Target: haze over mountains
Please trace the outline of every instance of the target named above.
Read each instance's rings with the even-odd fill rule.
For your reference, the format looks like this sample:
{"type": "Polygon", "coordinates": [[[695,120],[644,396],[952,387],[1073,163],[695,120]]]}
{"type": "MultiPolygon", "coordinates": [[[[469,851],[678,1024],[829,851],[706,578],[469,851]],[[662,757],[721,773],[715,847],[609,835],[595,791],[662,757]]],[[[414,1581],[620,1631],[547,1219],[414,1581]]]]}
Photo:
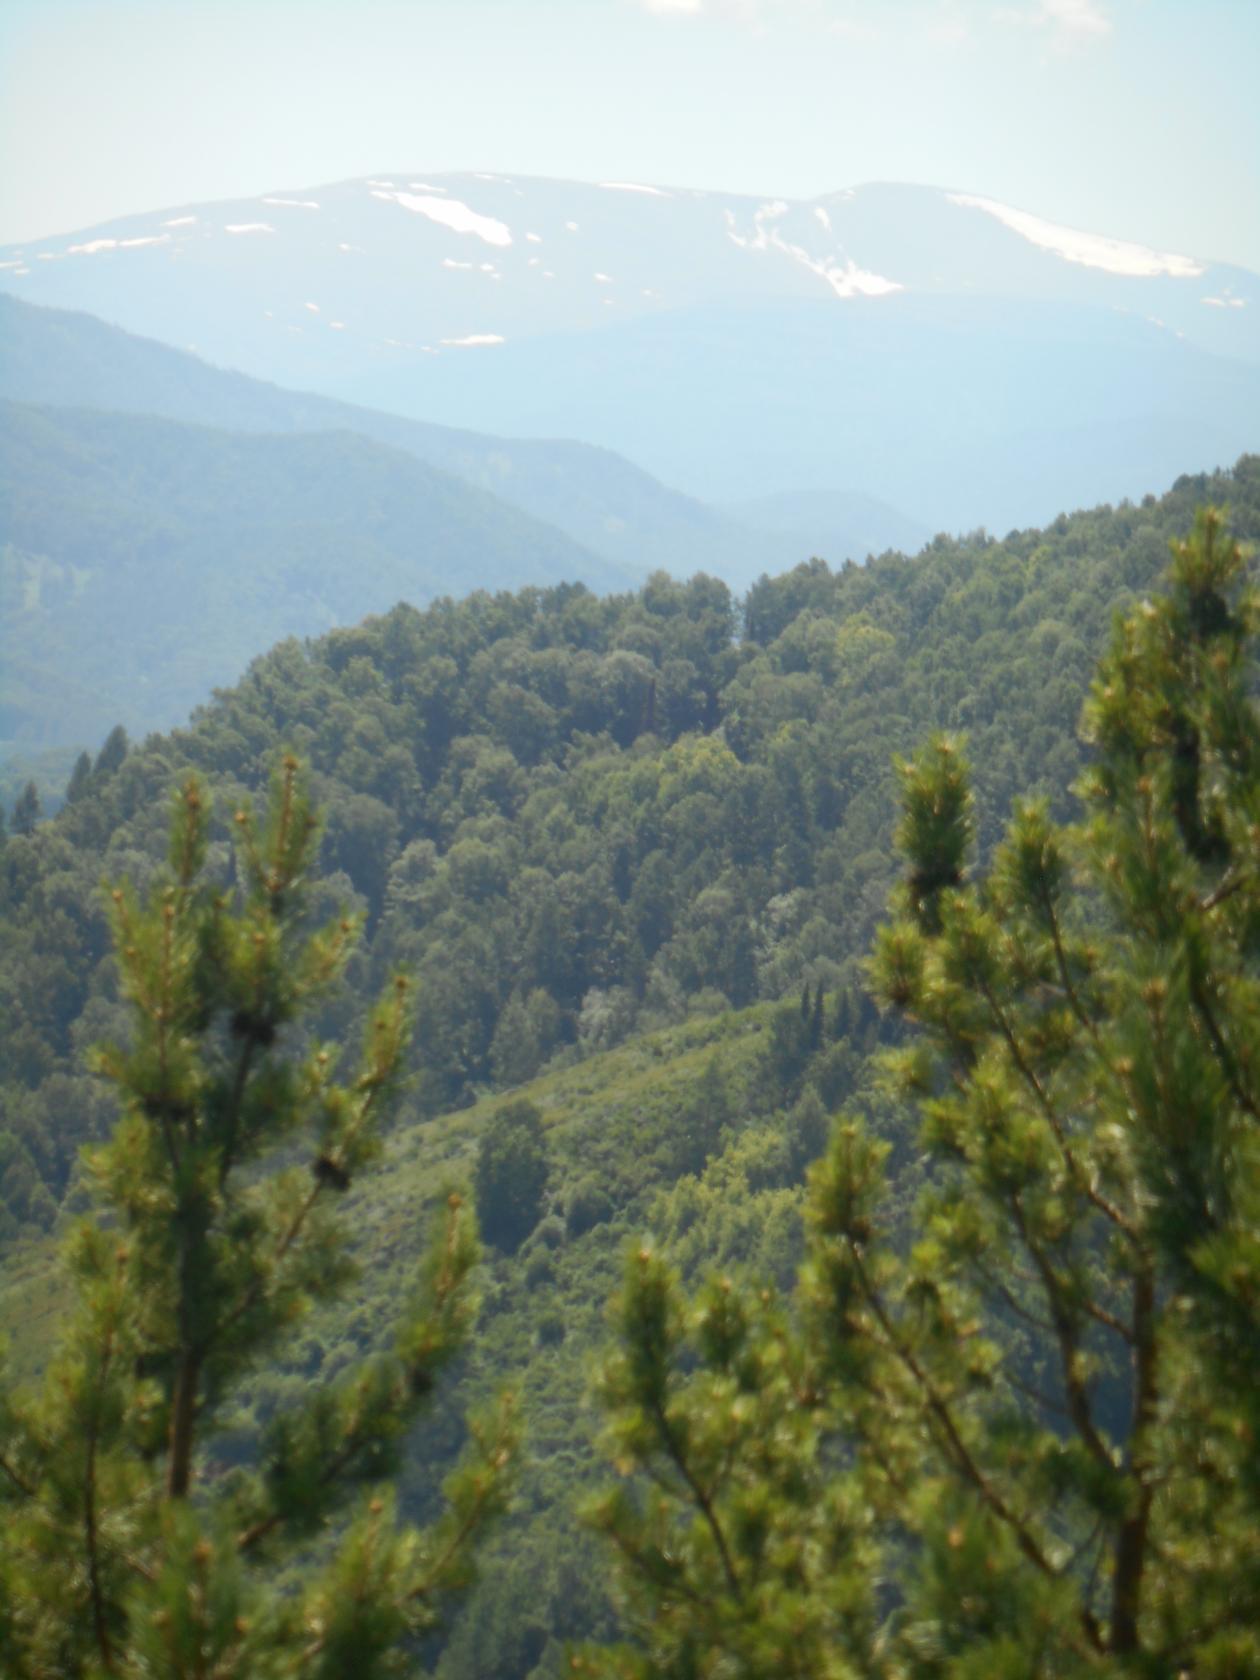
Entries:
{"type": "Polygon", "coordinates": [[[820,492],[874,495],[929,528],[1028,525],[1080,503],[1144,494],[1189,467],[1210,467],[1252,447],[1260,399],[1260,281],[1249,271],[1050,224],[974,194],[879,184],[796,203],[616,182],[592,184],[501,176],[402,173],[218,204],[181,206],[0,252],[0,283],[23,299],[84,309],[241,371],[445,425],[531,437],[567,437],[617,450],[679,490],[714,501],[820,492]]]}
{"type": "Polygon", "coordinates": [[[930,533],[870,498],[855,496],[721,513],[675,491],[608,451],[575,442],[516,440],[442,428],[264,384],[79,314],[37,308],[0,296],[0,596],[0,750],[93,744],[118,720],[133,733],[173,725],[278,640],[349,624],[403,600],[422,605],[439,595],[571,583],[603,592],[631,587],[660,567],[683,575],[705,569],[745,588],[759,574],[824,551],[838,558],[918,546],[930,533]]]}

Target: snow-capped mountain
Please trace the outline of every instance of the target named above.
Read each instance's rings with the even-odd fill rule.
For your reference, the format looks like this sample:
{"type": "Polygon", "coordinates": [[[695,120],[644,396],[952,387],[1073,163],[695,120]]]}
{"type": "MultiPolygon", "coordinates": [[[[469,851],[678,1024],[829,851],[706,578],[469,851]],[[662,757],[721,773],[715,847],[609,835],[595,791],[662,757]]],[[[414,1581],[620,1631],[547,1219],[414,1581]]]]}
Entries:
{"type": "Polygon", "coordinates": [[[83,309],[243,372],[436,421],[528,436],[569,435],[620,450],[686,491],[728,499],[803,489],[873,493],[936,525],[1023,523],[1053,515],[1065,500],[1139,494],[1180,468],[1212,465],[1260,442],[1260,277],[1239,269],[1061,226],[972,193],[872,184],[803,202],[671,189],[632,182],[577,183],[485,174],[436,176],[405,172],[227,203],[179,207],[0,252],[0,284],[31,302],[83,309]]]}
{"type": "Polygon", "coordinates": [[[1260,359],[1260,279],[1245,271],[1055,225],[982,197],[911,186],[872,185],[797,203],[607,181],[598,185],[478,174],[417,178],[404,174],[125,218],[93,229],[0,251],[0,280],[30,302],[86,308],[133,330],[147,330],[227,364],[285,379],[334,376],[343,368],[486,348],[524,337],[599,328],[688,306],[770,299],[890,299],[899,295],[1005,297],[1111,308],[1155,323],[1208,350],[1260,359]]]}

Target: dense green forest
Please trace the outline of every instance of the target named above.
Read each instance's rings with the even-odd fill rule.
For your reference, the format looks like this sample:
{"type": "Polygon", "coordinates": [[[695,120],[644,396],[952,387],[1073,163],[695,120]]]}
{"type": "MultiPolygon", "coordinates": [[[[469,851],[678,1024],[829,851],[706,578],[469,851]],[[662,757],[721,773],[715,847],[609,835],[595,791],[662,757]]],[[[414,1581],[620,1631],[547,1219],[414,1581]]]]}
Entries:
{"type": "Polygon", "coordinates": [[[347,1002],[396,963],[409,964],[420,985],[417,1111],[432,1115],[687,1016],[852,983],[892,881],[893,760],[938,726],[966,731],[977,768],[980,845],[988,849],[1016,792],[1044,786],[1060,811],[1081,761],[1075,723],[1111,619],[1160,579],[1169,542],[1207,498],[1227,503],[1241,539],[1260,533],[1260,461],[1247,457],[1231,473],[1183,480],[1161,500],[1064,517],[1048,530],[937,541],[913,560],[893,555],[834,573],[819,561],[754,586],[741,606],[713,579],[676,583],[659,575],[635,595],[599,598],[575,586],[471,597],[393,613],[310,644],[282,643],[184,729],[80,769],[57,821],[9,839],[3,858],[5,1139],[4,1200],[9,1231],[46,1225],[69,1183],[77,1144],[105,1125],[100,1096],[82,1072],[81,1051],[108,1023],[117,998],[98,889],[102,873],[147,873],[159,840],[163,795],[180,768],[195,767],[226,793],[260,786],[281,743],[309,757],[328,820],[321,859],[329,895],[366,908],[369,938],[347,1002]]]}
{"type": "MultiPolygon", "coordinates": [[[[1076,722],[1113,619],[1159,585],[1169,548],[1205,500],[1228,504],[1236,536],[1260,536],[1260,460],[1245,457],[1231,473],[1183,479],[1163,498],[1063,517],[1047,530],[937,540],[914,559],[892,555],[834,572],[819,561],[757,584],[740,604],[720,582],[655,577],[636,594],[601,599],[576,586],[404,608],[310,644],[283,643],[181,731],[80,763],[55,820],[11,822],[0,860],[3,898],[3,1236],[14,1248],[3,1281],[20,1364],[39,1364],[38,1329],[59,1300],[39,1236],[82,1203],[77,1147],[108,1135],[115,1109],[82,1060],[88,1045],[127,1032],[100,881],[155,879],[173,783],[194,769],[217,796],[206,867],[226,885],[244,868],[230,814],[263,784],[282,746],[307,758],[326,821],[311,916],[359,911],[366,936],[313,1023],[321,1038],[353,1038],[387,976],[401,964],[418,982],[414,1069],[380,1172],[348,1191],[360,1275],[351,1306],[314,1315],[282,1362],[251,1374],[240,1401],[240,1441],[314,1377],[331,1381],[379,1338],[432,1227],[431,1197],[445,1174],[477,1182],[487,1257],[482,1325],[454,1374],[463,1403],[483,1402],[514,1372],[529,1433],[514,1512],[491,1541],[479,1586],[433,1657],[442,1676],[554,1674],[564,1639],[613,1634],[603,1554],[571,1512],[593,1476],[595,1420],[584,1398],[584,1368],[601,1341],[626,1239],[650,1228],[690,1283],[726,1264],[787,1286],[803,1251],[804,1176],[841,1104],[856,1105],[892,1153],[894,1226],[905,1217],[922,1171],[899,1103],[878,1081],[870,1053],[901,1031],[867,996],[864,960],[894,877],[895,760],[940,726],[966,733],[975,770],[974,830],[980,859],[990,858],[1016,793],[1043,791],[1051,815],[1066,816],[1084,759],[1076,722]]],[[[399,1495],[410,1515],[432,1515],[432,1487],[462,1445],[455,1422],[405,1457],[399,1495]]]]}

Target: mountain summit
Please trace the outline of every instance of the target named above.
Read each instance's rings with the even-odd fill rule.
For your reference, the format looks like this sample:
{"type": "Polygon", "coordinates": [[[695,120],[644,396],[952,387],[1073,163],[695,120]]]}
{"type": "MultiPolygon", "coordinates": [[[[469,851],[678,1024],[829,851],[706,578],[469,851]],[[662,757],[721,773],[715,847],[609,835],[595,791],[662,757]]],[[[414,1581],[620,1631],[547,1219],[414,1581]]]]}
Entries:
{"type": "Polygon", "coordinates": [[[218,204],[181,206],[0,252],[0,284],[31,302],[81,309],[253,375],[450,425],[529,436],[570,436],[618,450],[686,492],[719,500],[807,491],[871,493],[930,524],[1003,526],[1051,517],[1065,505],[1143,493],[1188,465],[1213,465],[1253,446],[1260,403],[1260,278],[1246,271],[1056,224],[974,193],[879,183],[796,202],[617,181],[589,184],[492,174],[425,175],[410,171],[218,204]]]}

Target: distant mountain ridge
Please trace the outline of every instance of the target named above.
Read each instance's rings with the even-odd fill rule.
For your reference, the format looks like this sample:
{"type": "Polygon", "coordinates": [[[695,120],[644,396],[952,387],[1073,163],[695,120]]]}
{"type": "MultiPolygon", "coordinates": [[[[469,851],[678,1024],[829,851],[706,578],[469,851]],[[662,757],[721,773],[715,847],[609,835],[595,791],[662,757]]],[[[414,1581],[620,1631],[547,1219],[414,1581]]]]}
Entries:
{"type": "Polygon", "coordinates": [[[873,495],[932,529],[1035,524],[1073,506],[1146,493],[1189,464],[1207,468],[1256,446],[1260,396],[1260,279],[1246,270],[1057,225],[974,193],[881,183],[801,201],[666,189],[639,182],[576,183],[500,175],[404,172],[219,204],[181,206],[0,252],[0,288],[42,305],[78,308],[250,374],[449,426],[531,438],[568,437],[617,451],[688,494],[715,501],[818,490],[873,495]]]}
{"type": "Polygon", "coordinates": [[[402,599],[417,605],[477,585],[491,590],[584,581],[599,590],[630,587],[636,578],[592,554],[557,531],[405,453],[348,432],[267,436],[224,432],[153,417],[0,403],[0,598],[0,740],[30,747],[96,743],[115,721],[134,734],[174,725],[279,639],[308,636],[387,610],[402,599]]]}
{"type": "Polygon", "coordinates": [[[291,391],[207,364],[199,358],[110,326],[86,314],[34,308],[0,293],[0,396],[20,402],[151,415],[243,432],[352,431],[418,458],[554,526],[628,576],[640,578],[656,566],[678,573],[712,570],[742,588],[763,572],[820,552],[837,562],[907,543],[909,532],[924,541],[928,530],[889,508],[886,518],[823,522],[811,529],[807,519],[793,527],[712,509],[668,487],[609,450],[564,439],[510,438],[439,426],[306,393],[291,391]]]}
{"type": "Polygon", "coordinates": [[[975,194],[897,183],[873,183],[804,201],[613,182],[591,183],[481,173],[417,174],[407,171],[222,202],[191,204],[122,218],[60,237],[0,249],[0,286],[29,301],[84,309],[230,365],[291,382],[335,383],[371,365],[414,365],[421,356],[463,360],[496,341],[591,330],[702,304],[971,296],[1017,298],[1148,316],[1203,349],[1260,362],[1260,277],[1238,267],[1068,228],[975,194]]]}

